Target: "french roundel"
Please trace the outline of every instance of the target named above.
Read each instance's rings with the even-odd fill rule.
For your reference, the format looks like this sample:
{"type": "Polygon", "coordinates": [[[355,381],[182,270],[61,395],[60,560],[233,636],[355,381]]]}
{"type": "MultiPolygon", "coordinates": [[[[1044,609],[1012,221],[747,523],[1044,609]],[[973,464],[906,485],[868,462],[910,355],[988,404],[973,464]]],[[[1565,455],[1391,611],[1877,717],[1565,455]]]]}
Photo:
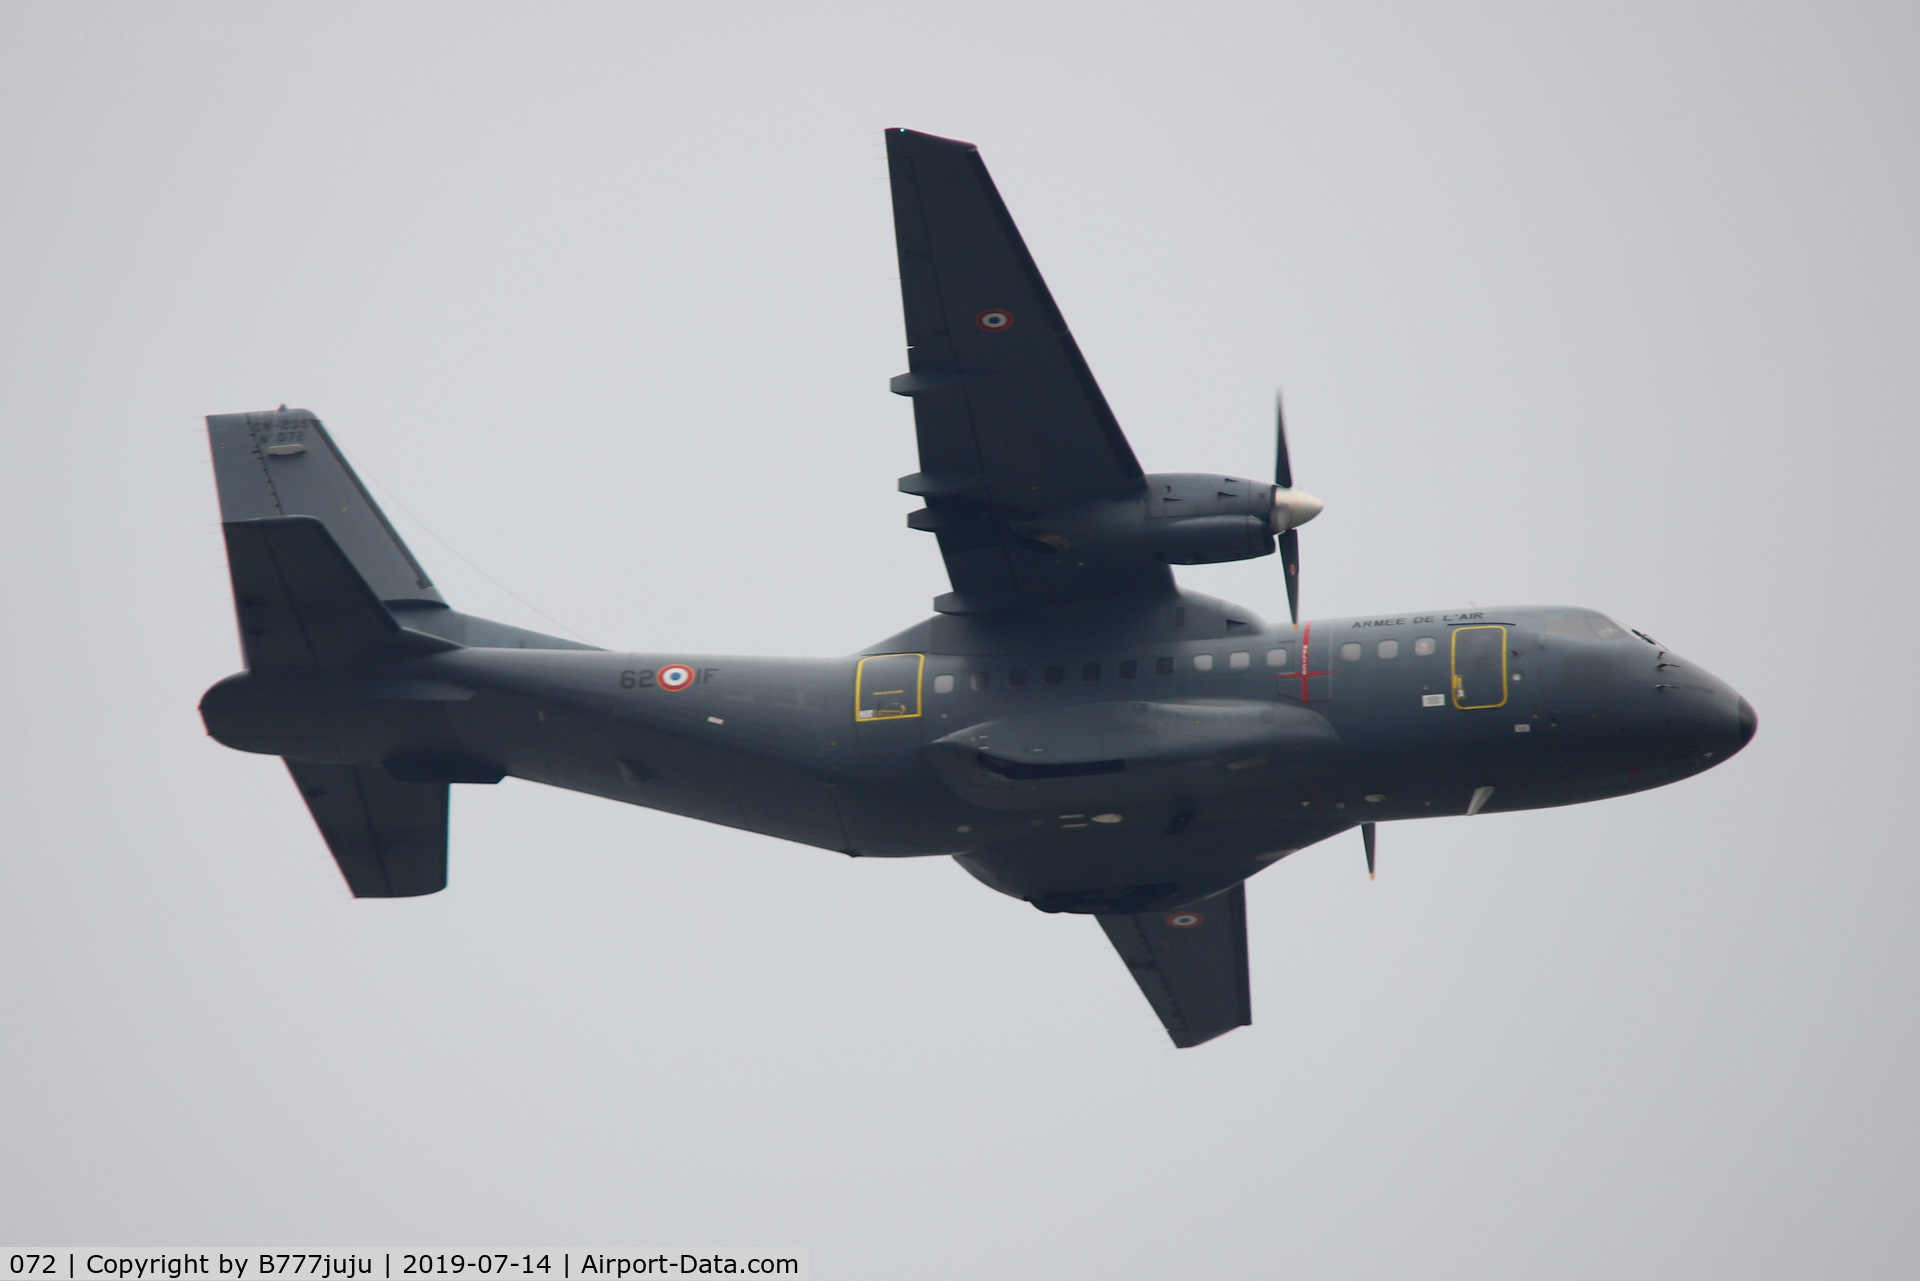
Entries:
{"type": "Polygon", "coordinates": [[[1200,925],[1204,920],[1204,916],[1198,913],[1190,912],[1180,912],[1166,917],[1166,923],[1170,926],[1176,928],[1190,928],[1200,925]]]}
{"type": "Polygon", "coordinates": [[[975,319],[978,327],[989,332],[1002,332],[1010,328],[1014,322],[1013,312],[1003,309],[989,309],[978,314],[975,319]]]}
{"type": "Polygon", "coordinates": [[[662,690],[677,691],[688,688],[695,680],[695,673],[689,666],[675,664],[664,667],[659,670],[656,677],[657,684],[662,690]]]}

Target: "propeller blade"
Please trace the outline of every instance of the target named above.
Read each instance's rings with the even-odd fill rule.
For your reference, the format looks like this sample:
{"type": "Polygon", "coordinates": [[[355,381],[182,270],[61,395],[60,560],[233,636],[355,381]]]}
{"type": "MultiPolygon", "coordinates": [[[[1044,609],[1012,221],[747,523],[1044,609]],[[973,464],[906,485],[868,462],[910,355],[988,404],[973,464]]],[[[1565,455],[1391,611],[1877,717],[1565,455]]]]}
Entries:
{"type": "Polygon", "coordinates": [[[1319,498],[1292,486],[1292,471],[1284,421],[1284,410],[1281,392],[1276,388],[1276,449],[1274,506],[1269,526],[1279,537],[1278,547],[1285,569],[1290,615],[1295,626],[1299,624],[1298,527],[1315,518],[1325,507],[1319,498]]]}
{"type": "Polygon", "coordinates": [[[1289,529],[1279,535],[1278,547],[1283,565],[1291,620],[1297,627],[1299,620],[1298,532],[1294,529],[1289,529]]]}
{"type": "Polygon", "coordinates": [[[1366,859],[1370,880],[1375,878],[1376,834],[1376,823],[1369,822],[1361,824],[1366,859]]]}
{"type": "Polygon", "coordinates": [[[1284,423],[1284,410],[1282,392],[1276,388],[1276,427],[1277,447],[1275,473],[1276,483],[1284,488],[1292,489],[1292,473],[1284,423]]]}

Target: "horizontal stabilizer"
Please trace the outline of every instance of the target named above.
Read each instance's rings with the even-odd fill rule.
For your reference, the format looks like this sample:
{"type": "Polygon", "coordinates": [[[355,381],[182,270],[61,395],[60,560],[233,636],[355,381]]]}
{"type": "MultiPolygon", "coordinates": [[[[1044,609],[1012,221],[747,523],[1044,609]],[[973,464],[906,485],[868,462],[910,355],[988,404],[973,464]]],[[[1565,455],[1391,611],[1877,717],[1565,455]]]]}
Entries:
{"type": "Polygon", "coordinates": [[[383,769],[289,761],[287,767],[355,897],[380,898],[426,895],[446,888],[449,786],[445,783],[395,782],[383,769]]]}
{"type": "Polygon", "coordinates": [[[400,632],[399,625],[352,565],[321,520],[305,515],[228,523],[224,527],[235,604],[248,668],[336,666],[352,661],[374,645],[400,632]]]}
{"type": "Polygon", "coordinates": [[[339,547],[379,600],[445,603],[320,423],[309,410],[283,408],[273,411],[208,416],[207,424],[223,523],[307,515],[323,522],[339,547]]]}
{"type": "Polygon", "coordinates": [[[1166,912],[1098,915],[1100,923],[1178,1048],[1191,1048],[1251,1022],[1244,883],[1188,907],[1166,912]]]}

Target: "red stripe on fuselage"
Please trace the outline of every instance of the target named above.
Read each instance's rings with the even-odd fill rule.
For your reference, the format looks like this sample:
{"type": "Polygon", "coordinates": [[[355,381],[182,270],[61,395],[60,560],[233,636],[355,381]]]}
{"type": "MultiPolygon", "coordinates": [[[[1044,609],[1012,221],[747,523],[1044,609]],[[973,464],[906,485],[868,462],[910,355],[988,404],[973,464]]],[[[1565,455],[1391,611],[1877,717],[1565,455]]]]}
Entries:
{"type": "Polygon", "coordinates": [[[1276,675],[1273,679],[1280,680],[1294,679],[1300,682],[1299,698],[1302,703],[1310,702],[1309,677],[1334,674],[1331,669],[1318,672],[1311,670],[1310,657],[1311,632],[1313,624],[1310,619],[1304,626],[1301,644],[1300,669],[1298,673],[1276,675]]]}

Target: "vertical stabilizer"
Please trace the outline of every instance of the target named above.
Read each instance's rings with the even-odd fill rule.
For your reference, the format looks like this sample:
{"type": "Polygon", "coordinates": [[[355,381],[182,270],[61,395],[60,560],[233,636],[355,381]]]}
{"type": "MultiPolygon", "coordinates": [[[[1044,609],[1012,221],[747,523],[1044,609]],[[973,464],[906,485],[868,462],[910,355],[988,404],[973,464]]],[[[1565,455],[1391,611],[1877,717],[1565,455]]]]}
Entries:
{"type": "Polygon", "coordinates": [[[334,444],[319,420],[308,410],[283,408],[273,411],[208,416],[207,421],[223,523],[291,516],[316,517],[380,601],[417,601],[443,606],[445,602],[334,444]]]}

